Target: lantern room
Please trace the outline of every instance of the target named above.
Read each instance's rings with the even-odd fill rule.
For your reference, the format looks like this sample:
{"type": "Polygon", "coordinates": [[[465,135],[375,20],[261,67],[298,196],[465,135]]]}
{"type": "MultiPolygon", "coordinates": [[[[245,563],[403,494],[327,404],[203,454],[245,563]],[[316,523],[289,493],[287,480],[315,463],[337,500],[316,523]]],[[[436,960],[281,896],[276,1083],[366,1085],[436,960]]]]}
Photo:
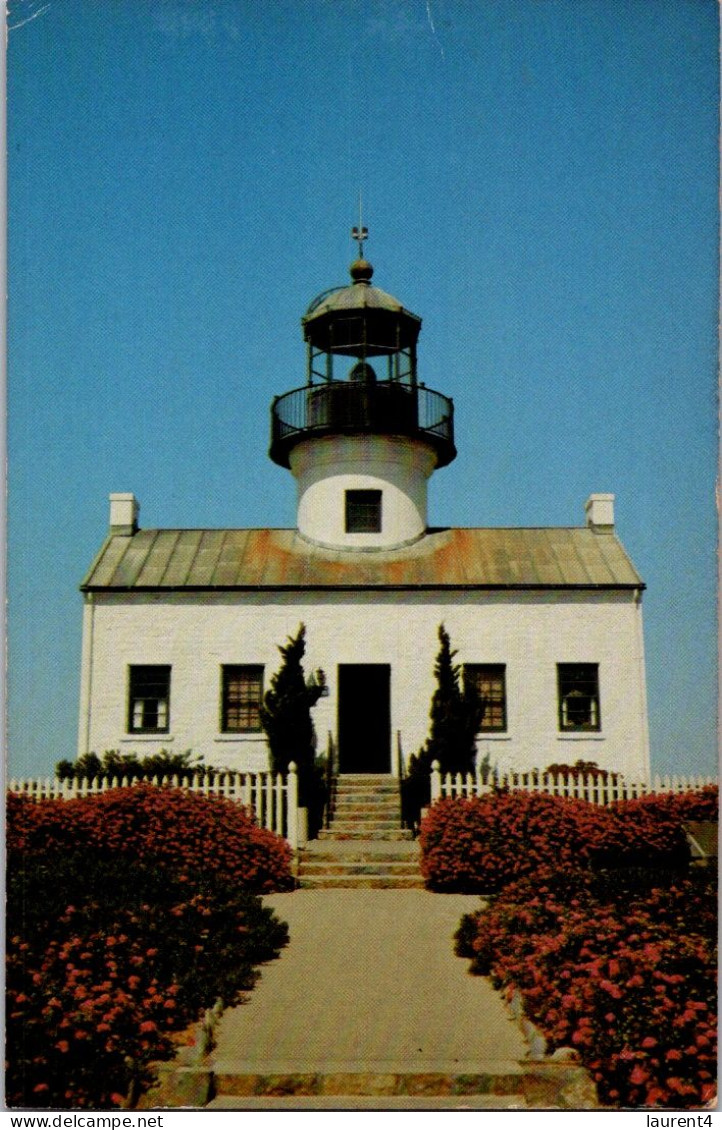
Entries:
{"type": "Polygon", "coordinates": [[[350,267],[351,284],[323,291],[310,304],[301,322],[307,347],[307,384],[273,400],[270,459],[289,468],[291,449],[306,439],[331,435],[398,436],[421,440],[433,449],[435,466],[446,466],[456,455],[453,439],[453,404],[451,399],[426,387],[417,377],[417,343],[422,320],[404,307],[396,298],[372,284],[373,266],[362,255],[350,267]]]}

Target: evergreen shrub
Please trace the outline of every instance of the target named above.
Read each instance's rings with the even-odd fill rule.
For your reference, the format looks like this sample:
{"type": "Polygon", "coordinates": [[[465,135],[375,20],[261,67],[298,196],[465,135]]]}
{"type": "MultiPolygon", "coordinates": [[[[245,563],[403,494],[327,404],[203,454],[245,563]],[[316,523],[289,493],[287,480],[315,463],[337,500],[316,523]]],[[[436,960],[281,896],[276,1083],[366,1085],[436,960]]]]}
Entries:
{"type": "Polygon", "coordinates": [[[438,628],[439,647],[434,666],[436,685],[431,701],[429,735],[423,747],[410,760],[407,774],[402,783],[402,813],[404,821],[409,827],[417,828],[420,817],[420,811],[430,803],[430,775],[433,762],[438,761],[442,773],[466,774],[474,771],[476,759],[476,738],[484,712],[484,703],[474,686],[463,681],[460,665],[454,662],[457,652],[452,649],[449,635],[442,623],[438,628]]]}
{"type": "Polygon", "coordinates": [[[290,762],[296,762],[298,778],[299,805],[309,810],[309,830],[313,835],[320,825],[325,801],[324,776],[321,766],[316,763],[316,736],[310,711],[326,690],[325,676],[321,670],[310,680],[306,680],[302,660],[305,653],[305,625],[301,624],[295,637],[288,637],[286,645],[279,645],[282,661],[278,671],[274,674],[260,710],[261,723],[267,736],[273,771],[287,774],[290,762]]]}
{"type": "Polygon", "coordinates": [[[55,773],[60,781],[129,781],[177,778],[180,783],[198,779],[211,782],[226,771],[203,764],[200,755],[194,757],[191,751],[172,753],[166,750],[141,756],[136,753],[122,753],[117,750],[107,750],[100,758],[94,751],[81,755],[76,761],[64,760],[57,763],[55,773]]]}

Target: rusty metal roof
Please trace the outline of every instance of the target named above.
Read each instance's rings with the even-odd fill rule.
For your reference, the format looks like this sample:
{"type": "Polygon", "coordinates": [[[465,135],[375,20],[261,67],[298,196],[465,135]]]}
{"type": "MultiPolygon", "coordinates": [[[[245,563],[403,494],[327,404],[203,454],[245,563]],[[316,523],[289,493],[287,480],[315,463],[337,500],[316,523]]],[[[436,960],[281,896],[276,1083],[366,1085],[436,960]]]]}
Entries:
{"type": "Polygon", "coordinates": [[[81,586],[82,591],[107,591],[375,589],[638,589],[645,586],[615,535],[584,528],[448,528],[431,530],[416,543],[396,550],[328,550],[309,543],[293,529],[225,529],[141,530],[131,536],[109,535],[81,586]]]}

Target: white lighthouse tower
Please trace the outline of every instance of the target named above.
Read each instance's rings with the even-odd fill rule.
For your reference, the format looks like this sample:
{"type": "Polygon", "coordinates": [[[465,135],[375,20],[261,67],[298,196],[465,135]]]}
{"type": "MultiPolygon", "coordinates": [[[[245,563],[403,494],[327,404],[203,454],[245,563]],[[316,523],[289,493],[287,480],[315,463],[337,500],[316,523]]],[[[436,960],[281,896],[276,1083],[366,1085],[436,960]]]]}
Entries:
{"type": "Polygon", "coordinates": [[[314,545],[336,549],[391,549],[411,544],[424,535],[427,527],[427,482],[433,470],[454,460],[453,401],[417,381],[416,347],[422,321],[395,298],[372,284],[373,268],[362,254],[366,228],[353,228],[360,245],[360,257],[350,266],[351,284],[325,291],[314,299],[301,322],[308,349],[307,384],[273,400],[270,458],[292,471],[298,486],[298,533],[314,545]],[[339,371],[347,358],[348,371],[339,371]]]}

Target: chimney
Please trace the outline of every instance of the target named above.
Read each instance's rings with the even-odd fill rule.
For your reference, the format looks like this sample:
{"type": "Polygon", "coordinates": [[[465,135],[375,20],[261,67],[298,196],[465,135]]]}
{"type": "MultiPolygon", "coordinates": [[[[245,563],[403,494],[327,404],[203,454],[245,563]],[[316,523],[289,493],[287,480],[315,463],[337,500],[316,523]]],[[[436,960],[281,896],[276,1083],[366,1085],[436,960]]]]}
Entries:
{"type": "Polygon", "coordinates": [[[131,536],[138,531],[138,517],[140,507],[134,493],[111,493],[109,497],[110,507],[110,535],[131,536]]]}
{"type": "Polygon", "coordinates": [[[614,529],[614,504],[615,494],[598,493],[590,495],[585,505],[586,525],[596,533],[612,533],[614,529]]]}

